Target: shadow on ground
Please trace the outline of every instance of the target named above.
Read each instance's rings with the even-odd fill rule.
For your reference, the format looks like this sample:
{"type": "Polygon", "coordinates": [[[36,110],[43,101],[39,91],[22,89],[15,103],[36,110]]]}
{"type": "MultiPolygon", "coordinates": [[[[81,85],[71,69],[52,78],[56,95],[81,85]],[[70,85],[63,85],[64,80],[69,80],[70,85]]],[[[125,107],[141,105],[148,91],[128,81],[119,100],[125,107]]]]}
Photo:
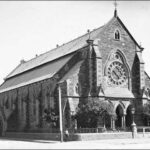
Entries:
{"type": "Polygon", "coordinates": [[[10,138],[6,137],[0,137],[1,142],[3,140],[19,141],[29,142],[42,143],[52,143],[50,144],[54,143],[58,143],[60,141],[56,141],[42,140],[38,139],[38,140],[29,139],[19,138],[12,138],[8,137],[10,138]]]}

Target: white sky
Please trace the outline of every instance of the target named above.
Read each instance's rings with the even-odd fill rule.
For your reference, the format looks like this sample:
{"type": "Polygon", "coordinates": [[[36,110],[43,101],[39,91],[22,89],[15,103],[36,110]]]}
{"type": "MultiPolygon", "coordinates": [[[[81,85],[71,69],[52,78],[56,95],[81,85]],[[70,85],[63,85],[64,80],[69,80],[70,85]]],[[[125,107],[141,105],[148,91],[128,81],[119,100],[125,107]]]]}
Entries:
{"type": "MultiPolygon", "coordinates": [[[[22,59],[28,60],[32,58],[37,54],[43,53],[56,47],[56,43],[57,44],[61,45],[87,32],[87,29],[93,30],[94,28],[98,28],[106,23],[113,17],[114,9],[113,1],[0,1],[0,52],[1,50],[0,59],[0,85],[3,81],[3,78],[7,76],[20,62],[21,58],[22,59]]],[[[149,36],[150,32],[150,1],[118,1],[118,14],[120,18],[138,43],[141,43],[145,49],[143,53],[143,57],[145,61],[145,69],[150,76],[150,40],[149,36]]]]}

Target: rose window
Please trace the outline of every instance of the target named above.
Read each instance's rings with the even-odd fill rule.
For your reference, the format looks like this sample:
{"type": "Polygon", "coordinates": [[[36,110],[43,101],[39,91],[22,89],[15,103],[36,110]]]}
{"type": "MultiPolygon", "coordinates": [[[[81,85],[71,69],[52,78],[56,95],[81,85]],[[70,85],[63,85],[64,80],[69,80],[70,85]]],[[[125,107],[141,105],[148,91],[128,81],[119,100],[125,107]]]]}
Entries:
{"type": "Polygon", "coordinates": [[[122,85],[127,79],[126,69],[124,65],[125,64],[120,63],[122,62],[116,61],[114,62],[112,62],[108,67],[107,72],[109,83],[115,85],[122,85]]]}

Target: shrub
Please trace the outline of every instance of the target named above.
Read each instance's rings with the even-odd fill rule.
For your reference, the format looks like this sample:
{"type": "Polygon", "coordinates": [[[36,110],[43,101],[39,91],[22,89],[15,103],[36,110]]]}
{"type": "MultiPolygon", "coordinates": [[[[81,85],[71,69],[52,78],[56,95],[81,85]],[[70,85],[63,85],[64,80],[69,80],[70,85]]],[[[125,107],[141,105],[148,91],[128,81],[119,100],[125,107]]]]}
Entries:
{"type": "Polygon", "coordinates": [[[113,105],[107,101],[102,100],[104,101],[97,99],[99,98],[89,98],[87,103],[85,104],[80,104],[77,110],[76,118],[77,118],[79,126],[84,128],[97,127],[98,123],[101,119],[101,122],[107,114],[108,115],[115,119],[116,119],[116,116],[114,111],[113,110],[113,105]]]}

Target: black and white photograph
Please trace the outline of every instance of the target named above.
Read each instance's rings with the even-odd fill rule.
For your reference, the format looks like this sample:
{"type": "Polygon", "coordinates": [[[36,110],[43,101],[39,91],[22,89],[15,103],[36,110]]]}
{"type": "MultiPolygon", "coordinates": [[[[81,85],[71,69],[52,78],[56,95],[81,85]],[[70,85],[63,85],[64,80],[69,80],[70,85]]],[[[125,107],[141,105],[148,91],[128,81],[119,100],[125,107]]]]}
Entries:
{"type": "Polygon", "coordinates": [[[118,0],[102,1],[98,0],[96,1],[0,1],[0,87],[0,149],[150,149],[150,37],[150,1],[122,1],[118,0]]]}

